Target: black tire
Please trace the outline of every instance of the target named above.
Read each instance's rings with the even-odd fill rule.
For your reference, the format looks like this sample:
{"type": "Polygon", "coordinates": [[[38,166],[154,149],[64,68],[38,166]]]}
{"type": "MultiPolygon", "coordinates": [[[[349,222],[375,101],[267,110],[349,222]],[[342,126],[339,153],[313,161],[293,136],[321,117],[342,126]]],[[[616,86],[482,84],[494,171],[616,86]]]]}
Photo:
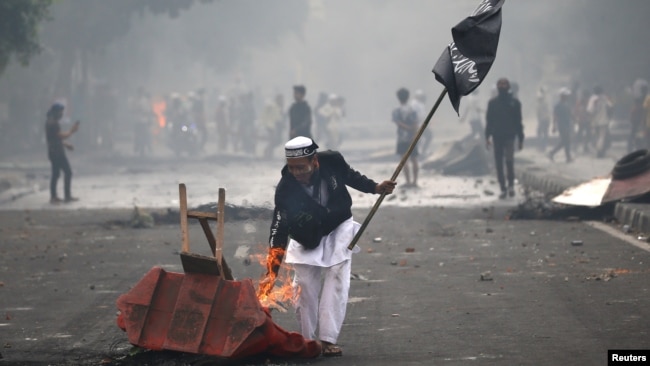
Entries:
{"type": "Polygon", "coordinates": [[[615,165],[612,171],[612,177],[617,180],[626,179],[648,171],[650,168],[650,152],[646,149],[641,149],[628,154],[619,160],[615,165]]]}

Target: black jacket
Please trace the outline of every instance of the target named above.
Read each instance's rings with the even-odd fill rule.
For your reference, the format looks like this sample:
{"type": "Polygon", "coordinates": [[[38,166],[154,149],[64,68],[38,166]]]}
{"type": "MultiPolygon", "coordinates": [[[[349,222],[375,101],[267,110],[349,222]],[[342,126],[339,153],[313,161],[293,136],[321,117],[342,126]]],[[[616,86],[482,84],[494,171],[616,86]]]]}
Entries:
{"type": "Polygon", "coordinates": [[[524,139],[521,104],[519,100],[510,95],[498,96],[489,101],[486,116],[486,122],[485,135],[486,139],[492,137],[496,140],[514,139],[516,136],[522,143],[524,139]]]}
{"type": "Polygon", "coordinates": [[[306,248],[316,248],[319,244],[322,237],[330,233],[343,222],[352,216],[351,210],[352,200],[346,185],[366,193],[375,193],[377,183],[350,167],[339,152],[333,151],[317,152],[320,168],[315,172],[317,181],[320,177],[321,184],[326,184],[329,196],[326,208],[321,205],[305,191],[301,185],[289,172],[286,166],[282,169],[282,177],[276,188],[275,197],[275,207],[270,232],[269,243],[271,247],[286,248],[290,236],[306,248]]]}

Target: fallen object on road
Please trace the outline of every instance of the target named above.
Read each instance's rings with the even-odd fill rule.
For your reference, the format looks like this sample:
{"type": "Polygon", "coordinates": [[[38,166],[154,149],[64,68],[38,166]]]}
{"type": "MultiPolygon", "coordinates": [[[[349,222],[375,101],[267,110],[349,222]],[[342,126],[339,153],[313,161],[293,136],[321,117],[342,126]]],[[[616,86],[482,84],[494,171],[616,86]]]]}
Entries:
{"type": "Polygon", "coordinates": [[[422,163],[422,169],[432,169],[440,171],[443,175],[470,176],[477,176],[489,173],[490,162],[489,157],[481,141],[470,138],[466,138],[459,141],[442,145],[436,152],[422,163]]]}
{"type": "Polygon", "coordinates": [[[307,340],[300,334],[286,331],[273,322],[269,310],[261,307],[251,280],[231,281],[210,274],[168,272],[159,267],[154,267],[128,292],[117,299],[117,306],[120,311],[117,321],[119,327],[125,331],[131,344],[150,350],[168,350],[230,358],[240,358],[263,354],[280,357],[314,358],[321,354],[321,345],[313,340],[307,340]]]}
{"type": "Polygon", "coordinates": [[[635,198],[650,192],[650,152],[646,149],[642,149],[631,153],[625,156],[618,161],[612,170],[611,174],[603,177],[599,177],[566,190],[561,194],[553,198],[553,202],[569,205],[596,207],[606,203],[627,199],[635,198]]]}
{"type": "Polygon", "coordinates": [[[183,238],[181,260],[185,273],[168,272],[159,267],[154,267],[129,291],[118,298],[117,305],[120,312],[117,319],[118,326],[126,332],[130,343],[141,348],[157,351],[169,350],[227,358],[244,358],[263,354],[280,357],[312,358],[321,355],[322,347],[319,342],[306,339],[300,334],[286,331],[273,322],[269,308],[262,306],[250,279],[235,281],[222,253],[225,198],[225,190],[220,189],[217,213],[188,211],[185,184],[179,184],[181,232],[183,238]],[[189,251],[189,232],[187,224],[188,217],[198,219],[210,246],[213,256],[198,255],[189,251]],[[217,220],[217,233],[213,235],[207,220],[217,220]]]}

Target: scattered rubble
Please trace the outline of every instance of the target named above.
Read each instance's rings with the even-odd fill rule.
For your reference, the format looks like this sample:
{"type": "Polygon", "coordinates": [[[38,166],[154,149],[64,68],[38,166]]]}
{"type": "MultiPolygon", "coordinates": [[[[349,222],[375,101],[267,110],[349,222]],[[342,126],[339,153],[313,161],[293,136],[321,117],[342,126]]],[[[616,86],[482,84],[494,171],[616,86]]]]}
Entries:
{"type": "Polygon", "coordinates": [[[369,279],[363,275],[354,273],[351,273],[351,280],[368,281],[369,279]]]}
{"type": "MultiPolygon", "coordinates": [[[[155,211],[147,212],[135,205],[132,216],[129,220],[113,220],[106,223],[104,226],[142,228],[150,228],[159,225],[178,224],[180,221],[180,214],[178,210],[169,208],[162,211],[155,211]]],[[[240,206],[225,204],[225,221],[240,221],[261,219],[262,220],[269,220],[272,216],[272,209],[264,207],[254,206],[240,206]]],[[[197,211],[212,212],[216,212],[216,203],[209,203],[191,209],[197,211]]]]}
{"type": "Polygon", "coordinates": [[[609,270],[599,274],[595,275],[591,275],[585,278],[588,280],[602,281],[606,282],[611,280],[613,278],[617,277],[617,273],[613,270],[609,270]]]}
{"type": "Polygon", "coordinates": [[[480,274],[480,281],[492,281],[493,279],[490,271],[487,271],[480,274]]]}
{"type": "Polygon", "coordinates": [[[150,228],[154,227],[155,223],[154,218],[148,213],[137,206],[134,206],[132,217],[129,225],[133,228],[150,228]]]}
{"type": "Polygon", "coordinates": [[[601,220],[609,222],[613,221],[614,208],[614,204],[607,204],[593,208],[577,206],[567,206],[551,202],[545,196],[528,196],[526,200],[509,212],[509,218],[513,220],[564,220],[572,222],[583,220],[601,220]]]}

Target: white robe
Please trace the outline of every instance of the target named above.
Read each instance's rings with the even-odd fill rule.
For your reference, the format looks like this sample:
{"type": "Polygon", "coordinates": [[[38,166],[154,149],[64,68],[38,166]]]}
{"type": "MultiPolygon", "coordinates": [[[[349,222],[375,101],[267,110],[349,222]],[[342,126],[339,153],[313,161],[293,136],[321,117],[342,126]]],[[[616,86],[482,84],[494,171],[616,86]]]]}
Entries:
{"type": "MultiPolygon", "coordinates": [[[[348,246],[361,226],[350,217],[342,223],[330,233],[322,238],[318,247],[314,249],[306,249],[296,241],[291,238],[287,247],[285,262],[292,265],[295,272],[293,282],[294,291],[298,295],[295,301],[296,316],[301,328],[301,334],[308,339],[317,339],[336,344],[345,317],[350,283],[351,265],[351,258],[353,253],[357,253],[361,250],[358,245],[349,251],[348,246]]],[[[321,201],[326,205],[328,198],[326,184],[321,184],[321,201]]],[[[313,187],[304,187],[308,194],[312,195],[313,187]]]]}
{"type": "Polygon", "coordinates": [[[317,339],[336,344],[345,318],[350,282],[352,254],[360,251],[359,245],[350,250],[347,247],[361,226],[350,217],[328,235],[322,238],[319,246],[314,249],[306,249],[296,241],[290,240],[287,251],[286,262],[293,265],[295,272],[293,282],[294,292],[298,294],[295,300],[295,308],[297,319],[300,325],[302,335],[309,339],[317,339]]]}
{"type": "Polygon", "coordinates": [[[351,251],[347,248],[354,236],[360,228],[360,224],[356,222],[350,217],[329,234],[321,239],[320,245],[314,249],[306,249],[292,238],[289,242],[285,262],[291,264],[303,264],[321,267],[330,267],[338,264],[350,259],[353,253],[357,253],[361,250],[357,244],[351,251]]]}

